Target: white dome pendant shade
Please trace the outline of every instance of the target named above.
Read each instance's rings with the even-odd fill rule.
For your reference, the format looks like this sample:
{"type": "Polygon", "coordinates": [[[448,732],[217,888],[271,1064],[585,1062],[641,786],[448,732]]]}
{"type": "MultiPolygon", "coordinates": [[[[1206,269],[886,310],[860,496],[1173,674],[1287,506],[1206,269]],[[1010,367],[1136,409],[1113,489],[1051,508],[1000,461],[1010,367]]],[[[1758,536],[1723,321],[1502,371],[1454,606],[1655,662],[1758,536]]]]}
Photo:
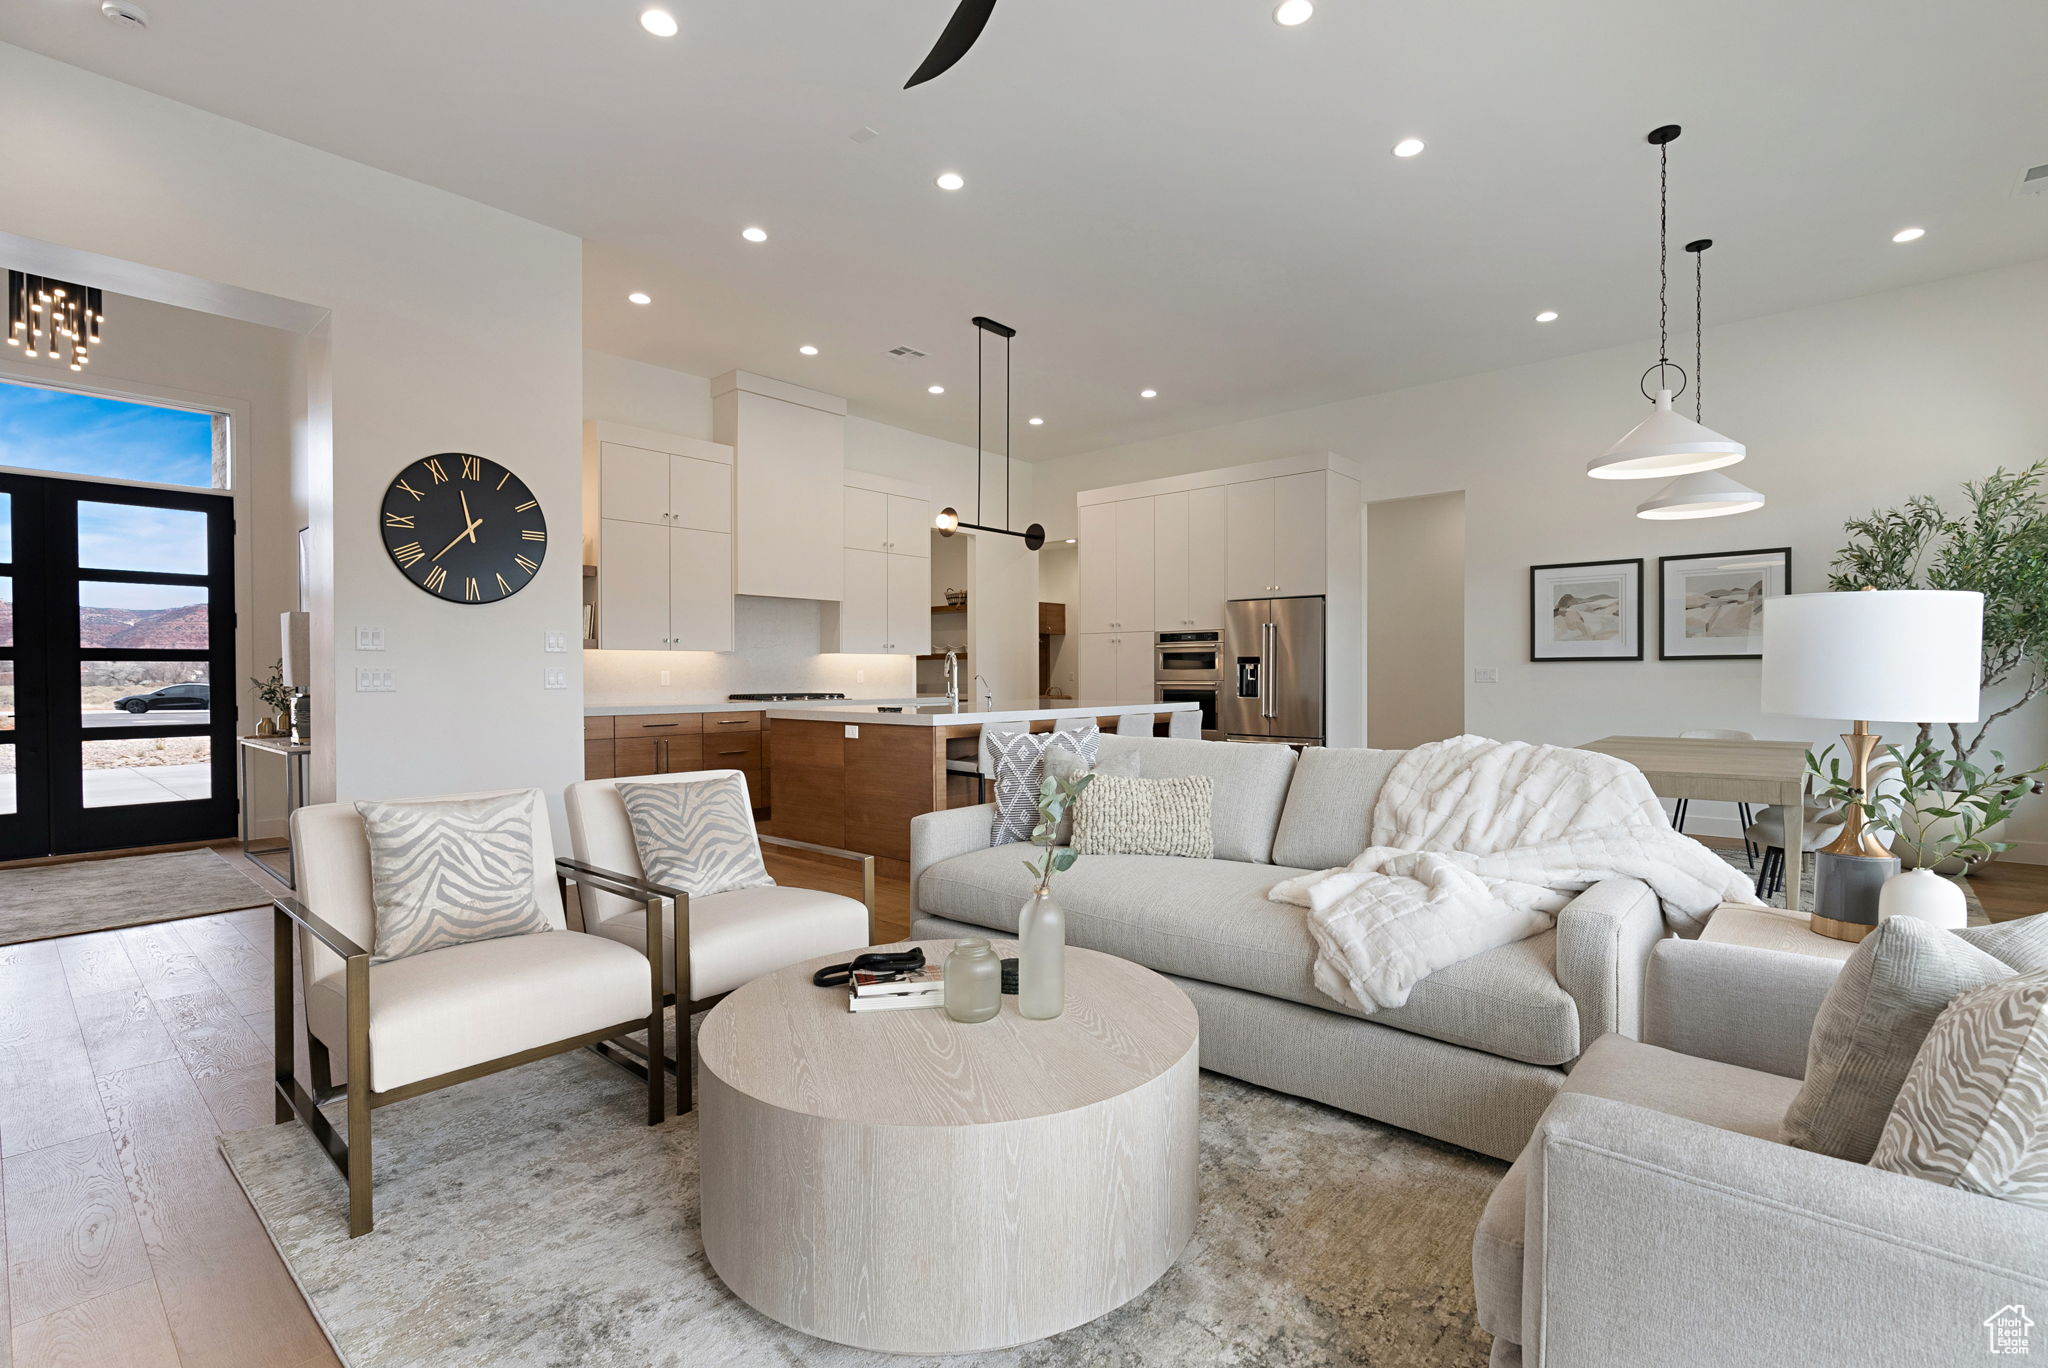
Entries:
{"type": "Polygon", "coordinates": [[[1600,456],[1587,463],[1587,475],[1599,479],[1647,479],[1709,471],[1743,461],[1746,447],[1674,411],[1671,390],[1659,389],[1652,413],[1600,456]]]}
{"type": "Polygon", "coordinates": [[[1731,515],[1756,510],[1766,504],[1764,495],[1723,475],[1701,470],[1678,478],[1637,507],[1636,516],[1651,520],[1684,520],[1731,515]]]}

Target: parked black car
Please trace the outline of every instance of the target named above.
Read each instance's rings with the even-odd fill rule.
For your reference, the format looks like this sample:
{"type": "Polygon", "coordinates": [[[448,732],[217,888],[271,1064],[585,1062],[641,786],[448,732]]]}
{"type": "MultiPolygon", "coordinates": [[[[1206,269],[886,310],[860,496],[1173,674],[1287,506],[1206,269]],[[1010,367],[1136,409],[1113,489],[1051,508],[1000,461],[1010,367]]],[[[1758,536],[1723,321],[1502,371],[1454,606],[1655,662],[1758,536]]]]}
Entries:
{"type": "Polygon", "coordinates": [[[210,685],[202,683],[167,686],[151,693],[126,697],[116,700],[115,706],[132,714],[141,714],[156,710],[206,710],[210,708],[210,685]]]}

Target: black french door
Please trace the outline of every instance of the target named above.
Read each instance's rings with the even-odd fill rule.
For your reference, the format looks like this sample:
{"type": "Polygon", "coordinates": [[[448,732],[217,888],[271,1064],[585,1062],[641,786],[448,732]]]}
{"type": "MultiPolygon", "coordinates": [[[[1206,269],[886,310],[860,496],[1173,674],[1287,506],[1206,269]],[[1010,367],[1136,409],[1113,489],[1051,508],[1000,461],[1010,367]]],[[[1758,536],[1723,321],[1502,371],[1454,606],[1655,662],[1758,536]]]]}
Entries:
{"type": "Polygon", "coordinates": [[[235,706],[232,506],[227,496],[0,473],[0,860],[226,838],[236,830],[234,771],[235,706]]]}

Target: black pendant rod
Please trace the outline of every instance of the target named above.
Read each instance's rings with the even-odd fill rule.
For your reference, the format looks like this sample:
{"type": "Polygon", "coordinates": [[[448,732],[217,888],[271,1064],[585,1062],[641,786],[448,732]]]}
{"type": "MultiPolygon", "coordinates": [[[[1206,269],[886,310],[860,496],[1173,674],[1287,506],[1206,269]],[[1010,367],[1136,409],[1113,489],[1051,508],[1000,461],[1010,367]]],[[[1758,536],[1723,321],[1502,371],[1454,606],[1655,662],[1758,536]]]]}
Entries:
{"type": "Polygon", "coordinates": [[[1692,377],[1696,423],[1703,420],[1703,253],[1714,245],[1713,240],[1704,238],[1687,243],[1684,250],[1694,255],[1696,282],[1695,321],[1695,365],[1692,377]]]}

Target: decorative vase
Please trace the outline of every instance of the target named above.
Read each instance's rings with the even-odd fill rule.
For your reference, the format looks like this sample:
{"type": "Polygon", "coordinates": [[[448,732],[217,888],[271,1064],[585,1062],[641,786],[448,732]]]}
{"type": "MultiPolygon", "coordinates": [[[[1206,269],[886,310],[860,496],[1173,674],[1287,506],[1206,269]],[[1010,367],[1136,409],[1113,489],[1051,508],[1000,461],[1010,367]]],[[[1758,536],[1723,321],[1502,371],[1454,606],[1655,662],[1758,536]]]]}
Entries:
{"type": "Polygon", "coordinates": [[[958,940],[944,965],[944,1010],[953,1021],[970,1024],[989,1021],[999,1012],[1001,997],[1001,965],[988,940],[980,938],[958,940]]]}
{"type": "MultiPolygon", "coordinates": [[[[1815,904],[1810,926],[1815,932],[1841,940],[1859,942],[1879,923],[1879,895],[1886,880],[1900,872],[1898,858],[1834,853],[1825,849],[1815,853],[1815,904]]],[[[1796,888],[1788,872],[1788,891],[1796,888]]],[[[1797,900],[1788,896],[1788,906],[1797,900]]]]}
{"type": "Polygon", "coordinates": [[[311,739],[312,713],[309,695],[301,693],[295,699],[290,719],[289,730],[292,741],[301,744],[309,744],[311,739]]]}
{"type": "Polygon", "coordinates": [[[1019,922],[1019,1013],[1028,1019],[1043,1020],[1055,1019],[1063,1013],[1065,1002],[1064,984],[1065,912],[1049,890],[1040,887],[1022,907],[1019,922]]]}
{"type": "Polygon", "coordinates": [[[1879,920],[1900,916],[1911,917],[1942,929],[1957,930],[1967,926],[1968,912],[1965,894],[1952,880],[1928,868],[1914,868],[1891,876],[1882,886],[1879,898],[1879,920]]]}
{"type": "MultiPolygon", "coordinates": [[[[1924,816],[1922,810],[1933,808],[1955,810],[1962,797],[1956,792],[1945,791],[1923,796],[1919,804],[1901,806],[1898,819],[1903,839],[1895,844],[1904,869],[1918,868],[1917,845],[1936,845],[1962,836],[1959,819],[1924,816]]],[[[1969,872],[1975,862],[1963,857],[1951,855],[1936,862],[1931,868],[1935,874],[1953,876],[1969,872]]],[[[1980,834],[1988,835],[1994,828],[1980,828],[1980,834]]]]}
{"type": "Polygon", "coordinates": [[[271,737],[277,735],[277,729],[273,718],[266,717],[258,720],[255,735],[259,737],[271,737]]]}

